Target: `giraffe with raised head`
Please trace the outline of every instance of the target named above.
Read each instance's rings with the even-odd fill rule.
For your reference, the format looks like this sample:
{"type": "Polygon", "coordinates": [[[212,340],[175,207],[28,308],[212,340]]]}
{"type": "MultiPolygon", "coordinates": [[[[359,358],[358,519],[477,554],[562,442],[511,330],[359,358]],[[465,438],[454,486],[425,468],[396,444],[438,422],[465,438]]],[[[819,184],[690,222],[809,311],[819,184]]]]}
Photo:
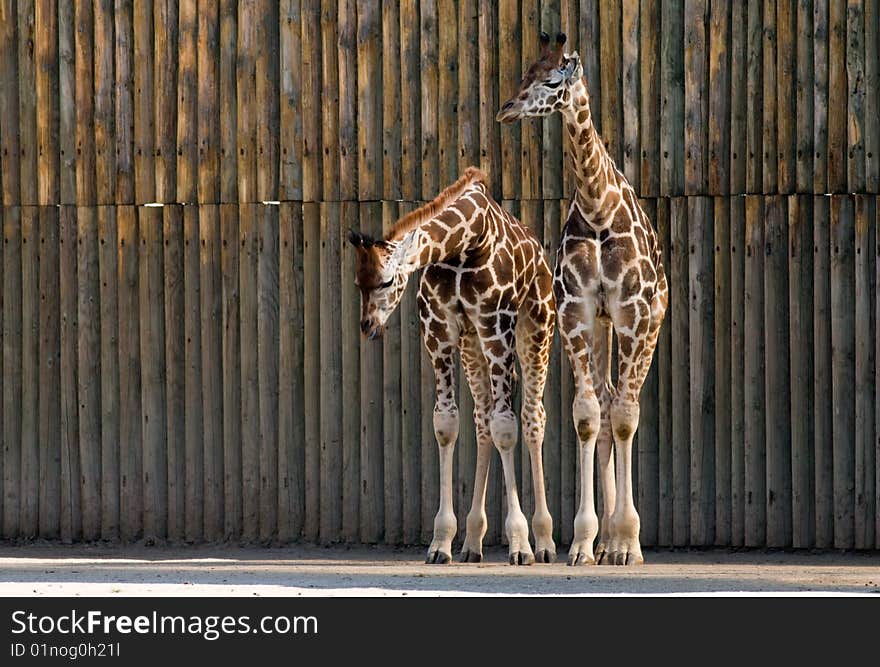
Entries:
{"type": "Polygon", "coordinates": [[[466,534],[460,557],[461,562],[482,561],[482,542],[487,529],[485,498],[491,450],[494,444],[502,460],[507,500],[506,532],[511,565],[555,561],[551,516],[547,508],[542,461],[545,416],[543,397],[555,320],[552,277],[541,246],[533,234],[491,198],[481,171],[470,166],[461,177],[431,202],[400,219],[382,239],[374,239],[352,230],[349,239],[357,251],[356,283],[362,295],[361,332],[370,340],[379,337],[387,320],[400,301],[412,272],[424,267],[418,297],[422,335],[435,375],[437,396],[432,419],[439,448],[440,502],[426,563],[449,563],[452,558],[452,542],[457,530],[452,499],[452,460],[459,427],[454,378],[455,355],[458,350],[474,401],[474,416],[478,447],[472,505],[467,517],[466,534]],[[530,455],[535,501],[532,527],[535,538],[535,553],[530,547],[527,521],[521,509],[516,486],[514,449],[518,439],[518,423],[512,407],[518,357],[522,373],[522,434],[530,455]]]}
{"type": "Polygon", "coordinates": [[[541,33],[541,55],[526,71],[518,91],[500,109],[495,119],[503,123],[560,112],[571,144],[571,163],[576,185],[557,254],[554,282],[560,333],[575,376],[573,419],[578,438],[581,491],[568,562],[572,565],[599,563],[626,565],[644,562],[639,539],[640,520],[633,501],[632,474],[632,441],[639,422],[639,394],[648,372],[668,302],[668,289],[657,235],[623,174],[617,169],[592,122],[587,87],[578,53],[564,53],[565,34],[559,33],[552,48],[547,34],[541,33]],[[594,503],[593,466],[597,447],[604,502],[601,533],[594,503]],[[618,382],[612,384],[611,365],[612,329],[618,341],[618,382]],[[593,543],[599,534],[599,541],[594,554],[593,543]]]}

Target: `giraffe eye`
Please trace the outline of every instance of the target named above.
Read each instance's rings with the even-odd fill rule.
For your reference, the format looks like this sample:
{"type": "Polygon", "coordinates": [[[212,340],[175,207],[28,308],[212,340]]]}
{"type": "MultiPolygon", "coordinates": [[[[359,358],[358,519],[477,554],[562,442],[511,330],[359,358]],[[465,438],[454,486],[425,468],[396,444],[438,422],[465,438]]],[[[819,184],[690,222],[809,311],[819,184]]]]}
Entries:
{"type": "Polygon", "coordinates": [[[561,78],[560,80],[556,81],[546,81],[545,80],[544,85],[549,88],[557,88],[562,82],[561,78]]]}
{"type": "Polygon", "coordinates": [[[379,288],[384,289],[390,287],[393,283],[393,278],[386,281],[384,282],[379,285],[379,288]]]}

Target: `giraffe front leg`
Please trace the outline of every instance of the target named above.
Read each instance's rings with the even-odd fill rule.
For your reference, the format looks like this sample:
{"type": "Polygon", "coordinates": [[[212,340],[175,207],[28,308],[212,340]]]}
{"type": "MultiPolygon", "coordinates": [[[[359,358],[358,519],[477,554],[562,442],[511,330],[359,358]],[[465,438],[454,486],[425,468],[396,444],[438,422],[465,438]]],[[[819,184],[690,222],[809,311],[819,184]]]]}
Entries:
{"type": "Polygon", "coordinates": [[[435,372],[437,395],[433,416],[433,423],[439,451],[440,495],[440,505],[434,521],[433,538],[426,557],[426,563],[446,564],[452,562],[452,541],[457,531],[457,523],[453,508],[453,490],[452,486],[453,454],[459,430],[459,416],[454,394],[453,355],[448,345],[435,347],[437,351],[431,356],[435,372]]]}

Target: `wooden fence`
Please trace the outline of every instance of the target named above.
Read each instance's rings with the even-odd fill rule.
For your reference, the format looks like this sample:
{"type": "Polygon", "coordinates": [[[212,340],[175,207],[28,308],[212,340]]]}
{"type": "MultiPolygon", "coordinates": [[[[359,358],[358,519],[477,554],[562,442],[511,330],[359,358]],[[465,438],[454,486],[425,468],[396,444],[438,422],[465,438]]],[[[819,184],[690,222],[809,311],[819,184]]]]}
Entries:
{"type": "MultiPolygon", "coordinates": [[[[3,537],[85,540],[426,542],[438,503],[437,457],[431,421],[434,382],[420,347],[414,289],[409,289],[382,342],[361,341],[352,254],[343,240],[349,226],[377,233],[455,179],[467,165],[478,164],[489,174],[494,195],[536,232],[550,253],[557,245],[572,189],[558,117],[501,127],[493,116],[538,50],[538,30],[565,31],[582,57],[600,131],[662,236],[673,301],[644,393],[635,459],[643,544],[880,548],[880,346],[877,342],[880,166],[879,0],[678,0],[411,0],[369,3],[352,0],[0,0],[0,183],[2,187],[2,336],[0,498],[3,537]]],[[[545,399],[549,419],[544,453],[549,501],[561,550],[570,543],[577,493],[571,373],[556,344],[545,399]]],[[[476,446],[467,388],[461,383],[462,424],[455,464],[456,509],[462,526],[472,490],[476,446]]],[[[489,544],[502,541],[502,481],[496,456],[488,485],[489,544]]],[[[533,503],[525,450],[518,473],[527,514],[533,503]]]]}

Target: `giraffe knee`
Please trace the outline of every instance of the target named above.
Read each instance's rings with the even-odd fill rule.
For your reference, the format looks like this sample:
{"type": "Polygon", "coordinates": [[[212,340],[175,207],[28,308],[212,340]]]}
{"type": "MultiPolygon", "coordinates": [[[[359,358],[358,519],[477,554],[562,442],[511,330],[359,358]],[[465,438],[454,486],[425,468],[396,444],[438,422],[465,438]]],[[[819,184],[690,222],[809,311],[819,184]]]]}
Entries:
{"type": "Polygon", "coordinates": [[[638,427],[640,411],[638,402],[629,401],[618,398],[612,403],[610,412],[612,428],[617,441],[622,442],[629,442],[638,427]]]}
{"type": "Polygon", "coordinates": [[[452,409],[448,408],[442,409],[435,407],[433,418],[434,429],[436,438],[438,443],[441,447],[445,447],[454,444],[457,438],[459,429],[459,418],[457,409],[452,409]]]}
{"type": "Polygon", "coordinates": [[[511,412],[498,412],[493,415],[490,424],[490,429],[493,441],[496,447],[500,450],[504,451],[512,448],[516,445],[518,433],[518,428],[515,415],[511,412]]]}
{"type": "Polygon", "coordinates": [[[573,418],[576,431],[581,442],[588,442],[598,434],[601,422],[601,410],[599,401],[595,394],[588,396],[578,396],[574,399],[573,406],[573,418]]]}

